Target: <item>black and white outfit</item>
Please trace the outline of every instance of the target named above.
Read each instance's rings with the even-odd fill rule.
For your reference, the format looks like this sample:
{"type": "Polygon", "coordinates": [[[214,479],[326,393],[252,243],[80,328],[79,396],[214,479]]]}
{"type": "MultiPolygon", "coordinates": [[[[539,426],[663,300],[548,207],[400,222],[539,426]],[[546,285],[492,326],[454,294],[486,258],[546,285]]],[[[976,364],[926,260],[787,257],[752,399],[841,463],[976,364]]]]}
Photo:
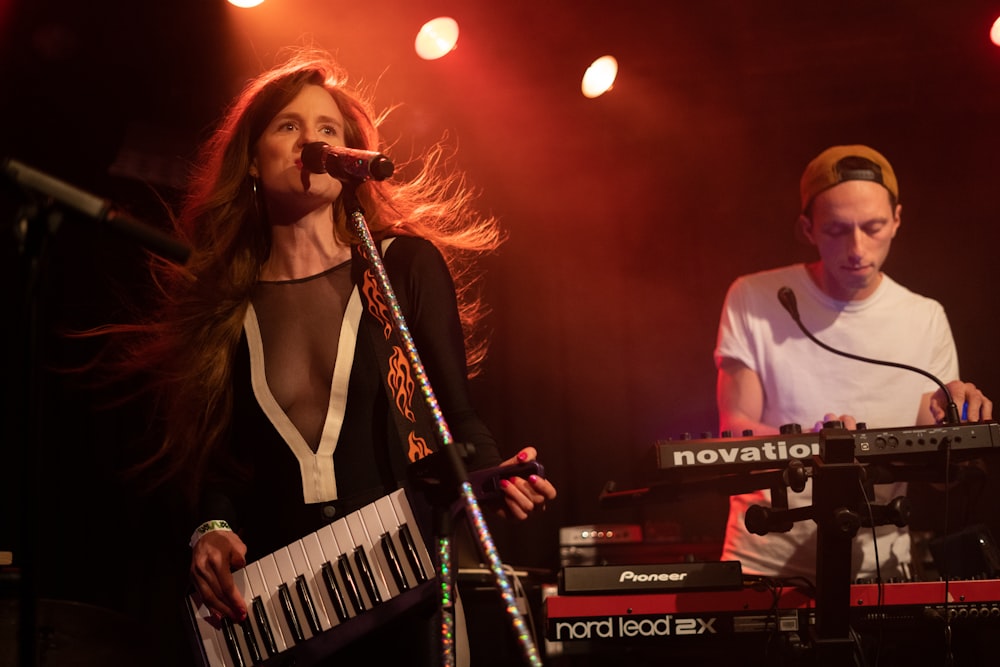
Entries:
{"type": "MultiPolygon", "coordinates": [[[[356,252],[355,258],[315,276],[291,281],[260,282],[253,291],[233,369],[234,404],[229,442],[213,461],[198,520],[227,520],[248,546],[248,563],[290,543],[406,484],[408,463],[428,452],[413,451],[414,433],[402,433],[399,419],[392,413],[402,390],[416,410],[425,399],[417,387],[395,388],[384,380],[385,357],[394,353],[377,332],[384,328],[368,308],[373,297],[365,296],[364,262],[356,252]]],[[[501,459],[494,439],[473,408],[469,397],[464,343],[452,278],[441,254],[430,241],[413,237],[396,237],[383,243],[383,262],[392,287],[454,441],[475,445],[476,458],[466,464],[471,469],[499,464],[501,459]]],[[[413,623],[413,614],[432,620],[434,601],[339,651],[335,661],[345,660],[344,652],[366,659],[402,657],[408,665],[426,654],[429,664],[439,664],[436,632],[424,622],[413,623]]],[[[409,494],[417,514],[430,509],[420,507],[418,494],[409,494]]],[[[423,440],[435,449],[434,433],[422,433],[423,440]]]]}

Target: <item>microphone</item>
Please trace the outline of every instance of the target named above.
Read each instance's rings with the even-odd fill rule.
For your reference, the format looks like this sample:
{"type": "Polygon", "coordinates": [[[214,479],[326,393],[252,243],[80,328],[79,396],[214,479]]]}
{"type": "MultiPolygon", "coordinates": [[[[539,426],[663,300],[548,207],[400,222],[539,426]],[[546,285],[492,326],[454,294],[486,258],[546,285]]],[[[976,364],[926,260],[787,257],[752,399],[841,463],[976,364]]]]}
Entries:
{"type": "Polygon", "coordinates": [[[362,182],[369,180],[384,180],[394,173],[394,164],[384,155],[377,152],[329,145],[324,142],[314,142],[305,145],[302,150],[301,158],[304,166],[313,173],[326,173],[339,180],[362,182]]]}
{"type": "Polygon", "coordinates": [[[110,200],[101,198],[11,158],[0,159],[0,171],[5,172],[15,183],[47,197],[110,227],[140,243],[144,247],[164,258],[183,264],[189,259],[190,249],[176,238],[129,215],[110,200]]]}
{"type": "Polygon", "coordinates": [[[786,285],[778,289],[778,299],[781,304],[789,313],[802,332],[811,340],[821,347],[836,354],[860,361],[904,369],[921,374],[936,383],[947,399],[947,414],[944,423],[955,424],[961,424],[961,417],[957,407],[948,389],[941,380],[923,369],[896,362],[872,359],[834,349],[818,339],[810,332],[806,328],[801,321],[797,306],[797,301],[794,291],[786,285]]]}

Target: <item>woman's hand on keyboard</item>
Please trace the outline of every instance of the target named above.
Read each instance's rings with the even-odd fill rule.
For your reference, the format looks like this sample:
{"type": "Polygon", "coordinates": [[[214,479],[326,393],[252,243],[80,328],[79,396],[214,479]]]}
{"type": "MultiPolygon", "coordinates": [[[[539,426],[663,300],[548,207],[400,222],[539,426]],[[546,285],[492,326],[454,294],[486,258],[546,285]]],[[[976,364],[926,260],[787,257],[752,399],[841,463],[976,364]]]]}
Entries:
{"type": "Polygon", "coordinates": [[[231,572],[246,565],[245,555],[248,548],[235,532],[226,530],[208,532],[201,537],[193,547],[190,571],[192,581],[198,594],[216,621],[220,620],[223,615],[237,621],[243,621],[247,615],[246,603],[234,583],[231,572]]]}

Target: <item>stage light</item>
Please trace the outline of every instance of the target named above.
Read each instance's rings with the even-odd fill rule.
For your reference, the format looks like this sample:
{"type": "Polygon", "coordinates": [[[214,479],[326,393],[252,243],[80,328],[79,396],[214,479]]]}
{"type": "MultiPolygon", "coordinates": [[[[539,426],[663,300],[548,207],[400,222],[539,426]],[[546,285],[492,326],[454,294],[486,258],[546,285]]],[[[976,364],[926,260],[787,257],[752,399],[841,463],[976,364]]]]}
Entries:
{"type": "Polygon", "coordinates": [[[583,77],[581,87],[582,93],[589,98],[596,98],[611,89],[616,78],[618,69],[617,61],[613,56],[607,55],[594,61],[587,69],[583,77]]]}
{"type": "Polygon", "coordinates": [[[263,3],[265,0],[228,0],[229,3],[237,7],[244,8],[250,8],[255,7],[263,3]]]}
{"type": "Polygon", "coordinates": [[[998,17],[993,24],[990,32],[990,36],[991,40],[995,45],[1000,46],[1000,17],[998,17]]]}
{"type": "Polygon", "coordinates": [[[424,24],[419,31],[415,41],[415,50],[420,57],[426,60],[432,60],[440,58],[449,53],[456,48],[459,31],[457,22],[449,17],[438,17],[424,24]]]}

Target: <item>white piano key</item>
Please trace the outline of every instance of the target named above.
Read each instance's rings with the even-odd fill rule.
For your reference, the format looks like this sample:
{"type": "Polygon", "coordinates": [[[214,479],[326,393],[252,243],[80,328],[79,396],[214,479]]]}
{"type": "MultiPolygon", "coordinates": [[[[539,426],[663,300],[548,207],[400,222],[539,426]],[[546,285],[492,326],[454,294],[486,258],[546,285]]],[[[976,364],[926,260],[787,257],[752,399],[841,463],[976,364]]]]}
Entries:
{"type": "Polygon", "coordinates": [[[383,523],[376,504],[372,503],[360,509],[360,515],[372,546],[369,556],[370,561],[377,564],[388,592],[387,600],[397,596],[403,591],[407,589],[408,585],[397,558],[394,545],[391,544],[391,537],[388,530],[383,523]],[[387,553],[384,543],[392,546],[392,550],[387,553]],[[395,557],[390,560],[389,555],[395,557]]]}
{"type": "Polygon", "coordinates": [[[253,621],[258,630],[267,655],[272,656],[280,653],[290,646],[286,643],[279,618],[280,609],[276,615],[270,588],[264,577],[259,561],[255,561],[244,568],[254,594],[254,599],[259,604],[255,605],[249,601],[251,608],[247,610],[253,615],[253,621]],[[262,622],[266,623],[266,633],[262,626],[262,622]],[[263,619],[258,617],[263,614],[263,619]]]}
{"type": "Polygon", "coordinates": [[[199,635],[206,667],[231,667],[231,662],[227,662],[227,651],[220,631],[209,622],[209,610],[203,605],[198,605],[189,595],[188,602],[199,635]]]}
{"type": "Polygon", "coordinates": [[[363,517],[365,507],[358,511],[347,516],[346,520],[354,543],[358,547],[352,559],[362,573],[367,584],[371,587],[369,592],[375,604],[389,600],[392,596],[387,585],[377,558],[373,542],[367,531],[363,517]],[[367,566],[368,573],[365,577],[363,570],[367,566]]]}
{"type": "Polygon", "coordinates": [[[325,559],[316,533],[311,533],[289,547],[296,571],[304,575],[319,622],[320,631],[328,630],[339,622],[334,611],[330,610],[332,603],[323,580],[321,567],[325,559]]]}
{"type": "Polygon", "coordinates": [[[405,583],[405,589],[409,590],[421,583],[405,555],[405,548],[400,539],[400,522],[393,507],[391,499],[387,496],[383,496],[374,503],[383,527],[387,534],[386,538],[392,546],[395,558],[405,583]]]}
{"type": "Polygon", "coordinates": [[[348,596],[356,599],[361,611],[366,611],[372,609],[374,604],[365,586],[362,574],[356,565],[355,554],[358,547],[355,543],[347,522],[347,516],[336,521],[330,525],[341,552],[337,562],[338,574],[346,573],[347,577],[344,582],[345,592],[348,596]]]}
{"type": "Polygon", "coordinates": [[[285,648],[290,648],[296,644],[297,640],[293,631],[293,625],[289,621],[282,599],[282,587],[283,581],[277,563],[273,554],[269,554],[257,561],[269,597],[268,604],[272,619],[277,622],[284,640],[285,648]]]}
{"type": "Polygon", "coordinates": [[[308,616],[315,613],[307,609],[299,593],[297,580],[300,574],[304,577],[304,573],[300,573],[295,567],[291,554],[292,545],[277,550],[272,554],[278,567],[279,574],[291,600],[294,613],[294,620],[298,627],[299,641],[304,641],[314,636],[313,625],[318,626],[318,618],[311,620],[308,616]]]}
{"type": "Polygon", "coordinates": [[[389,495],[401,527],[406,525],[406,531],[411,535],[414,546],[414,558],[418,559],[425,577],[433,578],[436,574],[433,562],[411,508],[404,489],[398,489],[389,495]]]}

